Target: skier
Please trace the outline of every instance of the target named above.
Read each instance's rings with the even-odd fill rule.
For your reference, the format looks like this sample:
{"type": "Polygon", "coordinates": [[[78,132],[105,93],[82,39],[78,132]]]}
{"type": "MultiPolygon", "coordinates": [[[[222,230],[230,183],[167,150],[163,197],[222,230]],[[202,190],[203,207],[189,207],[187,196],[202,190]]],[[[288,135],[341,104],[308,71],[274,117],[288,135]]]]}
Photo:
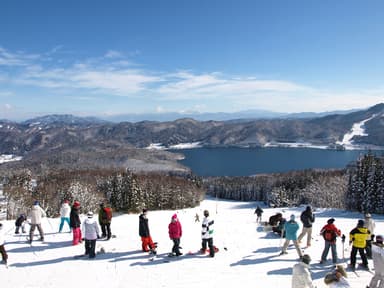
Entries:
{"type": "Polygon", "coordinates": [[[26,233],[25,225],[29,222],[27,222],[27,218],[25,214],[23,212],[22,215],[21,213],[17,219],[16,218],[15,224],[16,228],[15,229],[15,234],[19,234],[19,231],[21,227],[22,233],[26,233]]]}
{"type": "Polygon", "coordinates": [[[382,235],[378,235],[376,236],[376,240],[377,241],[372,244],[372,254],[374,269],[375,273],[370,282],[369,286],[366,287],[369,288],[384,288],[384,256],[383,241],[383,237],[382,235]]]}
{"type": "Polygon", "coordinates": [[[287,249],[290,242],[291,241],[293,242],[297,252],[300,259],[303,257],[302,252],[298,244],[297,239],[297,231],[299,230],[299,226],[297,222],[295,220],[295,215],[292,214],[289,221],[284,224],[285,237],[286,239],[284,244],[282,248],[282,253],[281,251],[280,255],[287,254],[287,249]]]}
{"type": "Polygon", "coordinates": [[[262,221],[262,217],[263,209],[259,207],[261,206],[256,206],[258,207],[254,210],[256,211],[253,213],[257,215],[256,222],[259,223],[262,221]]]}
{"type": "Polygon", "coordinates": [[[195,223],[198,222],[200,222],[200,218],[198,213],[196,211],[195,218],[195,223]]]}
{"type": "Polygon", "coordinates": [[[168,226],[168,230],[170,239],[173,241],[173,244],[171,256],[179,256],[183,254],[180,251],[180,239],[182,235],[182,227],[180,222],[176,214],[174,214],[171,219],[171,221],[169,225],[168,226]]]}
{"type": "Polygon", "coordinates": [[[38,240],[44,241],[44,232],[42,228],[41,221],[41,217],[46,217],[46,213],[45,212],[40,206],[40,205],[39,201],[34,201],[33,207],[32,208],[30,212],[31,224],[29,235],[29,243],[32,243],[35,229],[37,227],[38,230],[40,235],[40,239],[38,240]]]}
{"type": "Polygon", "coordinates": [[[83,222],[82,227],[82,229],[85,241],[85,255],[88,255],[90,259],[95,258],[96,254],[95,250],[96,246],[96,241],[99,237],[100,231],[99,227],[97,223],[93,218],[93,211],[92,213],[91,211],[87,213],[87,219],[83,222]]]}
{"type": "Polygon", "coordinates": [[[1,222],[0,224],[0,252],[2,256],[2,259],[1,264],[3,264],[7,265],[8,256],[6,251],[5,248],[5,233],[3,228],[3,224],[1,222]]]}
{"type": "Polygon", "coordinates": [[[141,238],[142,244],[142,250],[145,252],[149,252],[152,254],[156,254],[156,248],[151,236],[149,228],[147,215],[148,211],[145,207],[142,211],[142,214],[140,214],[139,219],[139,234],[141,238]]]}
{"type": "Polygon", "coordinates": [[[70,227],[72,228],[73,238],[72,245],[77,245],[80,243],[82,243],[82,235],[80,227],[81,226],[81,222],[79,214],[80,212],[80,202],[76,201],[74,201],[70,214],[70,227]]]}
{"type": "Polygon", "coordinates": [[[311,261],[311,259],[309,255],[308,254],[304,254],[300,262],[294,265],[292,271],[292,283],[291,287],[294,288],[315,288],[314,284],[313,286],[311,275],[309,269],[309,265],[311,261]]]}
{"type": "Polygon", "coordinates": [[[208,210],[204,210],[204,217],[202,221],[202,244],[201,253],[204,254],[207,248],[207,244],[208,244],[209,250],[209,255],[210,257],[214,257],[215,253],[215,248],[213,244],[213,236],[214,228],[213,230],[214,220],[210,219],[209,216],[209,212],[208,210]]]}
{"type": "Polygon", "coordinates": [[[375,234],[375,223],[373,219],[372,218],[370,213],[367,213],[364,215],[365,219],[364,218],[365,223],[364,227],[368,229],[370,231],[371,235],[367,236],[366,247],[365,249],[366,253],[368,259],[372,259],[372,252],[371,250],[372,246],[372,242],[374,238],[375,234]]]}
{"type": "Polygon", "coordinates": [[[321,258],[320,264],[324,264],[326,262],[328,253],[330,248],[331,248],[332,258],[333,263],[335,264],[339,261],[338,260],[336,245],[336,239],[341,236],[341,231],[334,225],[335,219],[331,218],[327,220],[327,224],[321,229],[320,233],[323,237],[325,242],[325,245],[322,253],[321,258]]]}
{"type": "Polygon", "coordinates": [[[335,270],[332,272],[326,274],[323,282],[331,288],[349,288],[351,287],[349,283],[346,278],[347,274],[345,270],[342,265],[337,265],[335,270]]]}
{"type": "Polygon", "coordinates": [[[300,219],[303,224],[303,226],[301,234],[298,237],[298,241],[300,245],[301,241],[306,234],[307,234],[307,247],[310,247],[311,245],[312,233],[312,223],[316,222],[315,221],[315,215],[313,214],[311,206],[307,206],[305,210],[301,213],[300,219]]]}
{"type": "Polygon", "coordinates": [[[65,222],[67,223],[70,229],[71,229],[70,224],[70,215],[71,209],[69,205],[69,201],[65,199],[61,206],[60,211],[60,215],[61,219],[60,220],[59,233],[62,232],[63,227],[65,222]]]}
{"type": "Polygon", "coordinates": [[[366,240],[369,235],[370,235],[370,231],[366,228],[363,226],[365,225],[364,221],[360,219],[356,227],[350,231],[350,240],[349,244],[351,245],[352,243],[352,247],[350,257],[350,268],[354,271],[355,269],[357,252],[359,252],[360,256],[362,260],[362,267],[368,270],[369,269],[368,264],[367,258],[365,252],[366,240]]]}
{"type": "Polygon", "coordinates": [[[98,215],[98,219],[100,227],[101,227],[102,235],[101,237],[104,238],[110,239],[112,235],[111,230],[112,213],[112,209],[109,207],[105,207],[104,203],[101,203],[98,215]]]}

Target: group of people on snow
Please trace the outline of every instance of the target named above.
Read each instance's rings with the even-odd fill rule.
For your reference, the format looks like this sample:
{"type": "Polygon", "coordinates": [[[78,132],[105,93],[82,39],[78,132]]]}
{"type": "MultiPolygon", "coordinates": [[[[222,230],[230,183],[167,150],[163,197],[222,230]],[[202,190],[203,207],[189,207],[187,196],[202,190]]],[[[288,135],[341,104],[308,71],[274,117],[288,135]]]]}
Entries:
{"type": "MultiPolygon", "coordinates": [[[[359,265],[364,269],[369,270],[368,263],[368,259],[373,259],[375,273],[368,287],[369,288],[384,288],[384,259],[383,236],[379,235],[375,235],[375,223],[372,218],[370,213],[366,213],[363,219],[358,220],[357,225],[349,233],[349,245],[351,246],[350,261],[348,268],[355,272],[357,253],[359,253],[362,263],[359,265]]],[[[306,246],[311,247],[312,231],[312,225],[315,221],[315,216],[310,205],[299,215],[303,226],[301,234],[297,237],[299,226],[295,219],[295,215],[291,215],[289,221],[285,221],[281,212],[270,217],[269,224],[273,224],[277,227],[283,222],[282,230],[279,231],[279,235],[286,238],[280,255],[287,254],[287,247],[292,240],[298,254],[300,261],[293,267],[292,288],[299,288],[314,287],[309,270],[309,264],[312,258],[307,254],[303,255],[299,245],[306,234],[307,236],[306,246]]],[[[332,256],[332,262],[336,268],[331,272],[326,274],[323,281],[330,287],[351,287],[346,279],[347,275],[342,265],[337,264],[339,261],[336,248],[337,238],[341,237],[343,245],[343,254],[346,237],[335,224],[335,218],[330,218],[320,231],[320,235],[324,237],[324,248],[321,257],[320,264],[325,264],[330,249],[332,256]]]]}

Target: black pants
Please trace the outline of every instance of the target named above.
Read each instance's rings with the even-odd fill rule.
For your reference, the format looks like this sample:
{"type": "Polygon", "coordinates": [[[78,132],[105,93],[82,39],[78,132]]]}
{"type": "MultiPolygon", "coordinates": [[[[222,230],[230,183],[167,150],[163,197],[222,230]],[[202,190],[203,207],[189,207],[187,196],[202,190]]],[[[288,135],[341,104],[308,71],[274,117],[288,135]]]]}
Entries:
{"type": "Polygon", "coordinates": [[[88,257],[91,258],[95,258],[96,254],[95,252],[96,244],[96,239],[94,240],[89,240],[85,239],[85,254],[90,256],[88,257]]]}
{"type": "Polygon", "coordinates": [[[5,249],[4,245],[0,245],[0,252],[2,256],[2,261],[6,262],[8,258],[8,256],[5,249]]]}
{"type": "Polygon", "coordinates": [[[356,265],[356,257],[358,251],[362,260],[362,262],[364,266],[368,266],[368,263],[364,248],[359,248],[352,246],[351,254],[350,258],[351,262],[351,265],[354,266],[356,265]]]}
{"type": "Polygon", "coordinates": [[[181,255],[179,247],[180,245],[180,238],[174,238],[176,239],[172,239],[173,243],[172,252],[176,254],[177,256],[181,255]]]}
{"type": "Polygon", "coordinates": [[[209,248],[210,254],[208,254],[212,257],[214,257],[215,253],[213,243],[213,238],[208,238],[210,239],[202,239],[202,249],[204,252],[207,248],[207,243],[209,248]]]}
{"type": "Polygon", "coordinates": [[[372,240],[368,240],[366,241],[366,245],[365,249],[366,255],[368,259],[372,259],[372,240]]]}
{"type": "Polygon", "coordinates": [[[110,239],[112,235],[111,234],[111,229],[110,227],[111,223],[108,223],[104,224],[100,224],[102,232],[102,237],[107,237],[107,239],[110,239]]]}

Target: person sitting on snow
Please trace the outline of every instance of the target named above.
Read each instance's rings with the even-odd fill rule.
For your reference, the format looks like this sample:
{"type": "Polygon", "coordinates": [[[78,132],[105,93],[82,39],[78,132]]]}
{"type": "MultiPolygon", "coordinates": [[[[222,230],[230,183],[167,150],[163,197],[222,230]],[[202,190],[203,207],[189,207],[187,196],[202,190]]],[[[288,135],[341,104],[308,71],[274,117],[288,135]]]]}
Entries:
{"type": "Polygon", "coordinates": [[[345,270],[342,265],[337,265],[335,270],[332,272],[326,274],[323,282],[331,288],[349,288],[351,287],[349,283],[346,278],[347,274],[345,270]]]}

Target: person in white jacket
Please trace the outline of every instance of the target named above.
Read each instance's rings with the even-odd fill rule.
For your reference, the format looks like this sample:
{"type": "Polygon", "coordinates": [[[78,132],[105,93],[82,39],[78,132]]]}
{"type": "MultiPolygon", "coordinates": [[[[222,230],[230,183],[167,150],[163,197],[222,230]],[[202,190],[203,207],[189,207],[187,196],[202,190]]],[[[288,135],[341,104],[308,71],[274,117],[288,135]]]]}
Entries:
{"type": "Polygon", "coordinates": [[[71,230],[70,223],[70,215],[71,209],[69,205],[69,201],[65,199],[61,206],[60,210],[60,214],[61,220],[59,228],[59,233],[62,232],[63,227],[65,222],[67,223],[70,230],[71,230]]]}
{"type": "Polygon", "coordinates": [[[30,219],[31,217],[30,224],[29,243],[32,243],[35,228],[37,227],[38,230],[40,235],[40,239],[38,240],[44,241],[44,232],[42,228],[41,221],[42,217],[46,217],[46,213],[45,212],[40,206],[40,205],[39,201],[35,201],[32,208],[30,212],[30,219]]]}
{"type": "Polygon", "coordinates": [[[100,230],[96,220],[93,217],[93,212],[88,212],[87,215],[87,219],[83,222],[82,227],[84,237],[85,241],[85,255],[88,255],[90,259],[95,258],[96,254],[95,250],[96,246],[96,240],[101,237],[100,236],[100,230]]]}
{"type": "Polygon", "coordinates": [[[2,256],[2,259],[1,264],[7,264],[8,257],[7,253],[5,249],[5,233],[3,228],[3,224],[1,222],[0,225],[0,252],[2,256]]]}
{"type": "Polygon", "coordinates": [[[375,273],[370,282],[369,286],[366,287],[371,288],[384,288],[384,254],[383,241],[383,237],[382,235],[378,235],[376,236],[376,240],[377,241],[372,244],[372,256],[374,265],[374,269],[375,273]]]}
{"type": "Polygon", "coordinates": [[[314,284],[313,286],[311,275],[309,269],[309,265],[311,261],[311,259],[309,255],[308,254],[304,254],[301,258],[301,262],[298,263],[293,266],[292,273],[292,283],[291,287],[294,288],[315,288],[314,284]]]}
{"type": "Polygon", "coordinates": [[[375,232],[375,222],[372,218],[371,214],[369,213],[367,213],[363,216],[365,217],[364,222],[365,223],[364,227],[368,229],[370,231],[370,235],[367,236],[365,251],[368,259],[372,259],[372,243],[374,238],[375,232]]]}

